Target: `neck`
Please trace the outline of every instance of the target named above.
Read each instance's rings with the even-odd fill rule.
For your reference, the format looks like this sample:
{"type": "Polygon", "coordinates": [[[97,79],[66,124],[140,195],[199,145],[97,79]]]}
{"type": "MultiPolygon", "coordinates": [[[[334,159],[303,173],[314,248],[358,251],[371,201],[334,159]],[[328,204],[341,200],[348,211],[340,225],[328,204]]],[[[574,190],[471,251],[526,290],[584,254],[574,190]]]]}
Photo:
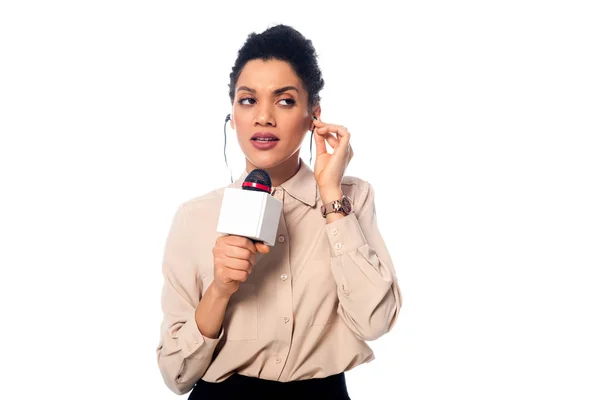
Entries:
{"type": "MultiPolygon", "coordinates": [[[[297,173],[300,167],[299,151],[281,163],[273,167],[269,168],[260,168],[267,172],[270,175],[272,187],[280,186],[281,184],[289,179],[297,173]]],[[[260,167],[256,166],[246,159],[246,170],[249,172],[260,167]]]]}

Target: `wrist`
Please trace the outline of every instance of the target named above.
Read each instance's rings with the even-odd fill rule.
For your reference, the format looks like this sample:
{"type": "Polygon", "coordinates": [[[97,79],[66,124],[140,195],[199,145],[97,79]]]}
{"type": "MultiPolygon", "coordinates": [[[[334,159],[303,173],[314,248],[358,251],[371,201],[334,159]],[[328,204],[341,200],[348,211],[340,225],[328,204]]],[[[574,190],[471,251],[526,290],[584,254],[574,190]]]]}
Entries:
{"type": "Polygon", "coordinates": [[[216,284],[214,280],[213,281],[209,286],[207,289],[207,294],[211,297],[218,301],[222,301],[227,302],[231,299],[231,294],[226,292],[221,291],[216,284]]]}
{"type": "Polygon", "coordinates": [[[322,203],[325,204],[341,199],[343,193],[341,187],[337,187],[333,188],[327,188],[319,189],[319,190],[321,197],[322,203]]]}
{"type": "Polygon", "coordinates": [[[326,224],[328,224],[343,218],[345,217],[345,215],[341,213],[328,213],[326,217],[326,224]]]}

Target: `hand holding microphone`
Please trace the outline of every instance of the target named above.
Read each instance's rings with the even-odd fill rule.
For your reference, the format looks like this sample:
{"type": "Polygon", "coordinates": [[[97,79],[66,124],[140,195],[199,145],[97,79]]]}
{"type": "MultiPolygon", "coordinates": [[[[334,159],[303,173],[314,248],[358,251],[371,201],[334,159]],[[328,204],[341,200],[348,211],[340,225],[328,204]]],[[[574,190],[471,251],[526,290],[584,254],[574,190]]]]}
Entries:
{"type": "Polygon", "coordinates": [[[226,235],[218,238],[213,249],[214,265],[214,284],[219,293],[226,296],[230,296],[237,291],[241,282],[245,282],[252,271],[256,261],[256,252],[267,254],[271,249],[266,244],[260,243],[254,243],[249,239],[245,237],[234,235],[226,235]]]}
{"type": "Polygon", "coordinates": [[[256,262],[257,253],[269,253],[270,249],[268,245],[273,245],[279,222],[282,206],[282,202],[270,195],[271,181],[265,170],[253,170],[247,177],[242,186],[243,191],[238,188],[226,188],[224,194],[217,228],[217,232],[226,235],[218,237],[213,248],[214,279],[203,295],[195,311],[195,320],[199,330],[206,337],[217,338],[222,331],[226,310],[231,297],[239,288],[241,283],[246,281],[251,273],[256,262]]]}
{"type": "Polygon", "coordinates": [[[226,234],[218,238],[213,249],[214,265],[214,283],[219,293],[226,296],[230,296],[238,290],[240,283],[246,281],[256,262],[256,253],[269,253],[269,246],[274,244],[282,208],[282,202],[271,195],[271,178],[265,170],[255,169],[248,174],[241,188],[226,188],[224,194],[217,228],[217,232],[226,234]]]}

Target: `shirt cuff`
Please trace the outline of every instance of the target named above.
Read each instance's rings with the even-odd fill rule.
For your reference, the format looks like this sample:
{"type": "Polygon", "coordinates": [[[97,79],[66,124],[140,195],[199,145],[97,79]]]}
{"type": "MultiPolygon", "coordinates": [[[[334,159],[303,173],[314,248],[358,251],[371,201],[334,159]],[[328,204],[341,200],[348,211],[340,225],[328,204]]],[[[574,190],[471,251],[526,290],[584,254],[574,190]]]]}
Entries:
{"type": "Polygon", "coordinates": [[[214,349],[223,336],[224,330],[221,326],[221,328],[218,338],[211,338],[205,337],[199,330],[193,313],[192,316],[178,331],[177,336],[182,350],[182,354],[184,358],[192,357],[202,347],[214,349]]]}
{"type": "Polygon", "coordinates": [[[332,257],[342,255],[353,251],[368,243],[367,242],[354,212],[353,213],[325,225],[325,227],[330,244],[330,253],[332,257]]]}

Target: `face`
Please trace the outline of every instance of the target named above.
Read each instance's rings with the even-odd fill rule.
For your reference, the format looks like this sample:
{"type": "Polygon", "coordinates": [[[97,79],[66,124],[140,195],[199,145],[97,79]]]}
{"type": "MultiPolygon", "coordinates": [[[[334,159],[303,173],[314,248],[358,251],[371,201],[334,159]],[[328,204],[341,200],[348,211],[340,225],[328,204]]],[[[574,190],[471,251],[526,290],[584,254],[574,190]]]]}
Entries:
{"type": "Polygon", "coordinates": [[[256,168],[273,169],[295,159],[297,161],[302,142],[306,134],[312,127],[312,114],[308,108],[308,94],[304,88],[302,82],[288,62],[277,60],[250,60],[243,68],[236,84],[231,123],[236,132],[240,146],[246,157],[248,170],[256,168]],[[271,137],[278,140],[259,140],[258,137],[271,137]]]}

